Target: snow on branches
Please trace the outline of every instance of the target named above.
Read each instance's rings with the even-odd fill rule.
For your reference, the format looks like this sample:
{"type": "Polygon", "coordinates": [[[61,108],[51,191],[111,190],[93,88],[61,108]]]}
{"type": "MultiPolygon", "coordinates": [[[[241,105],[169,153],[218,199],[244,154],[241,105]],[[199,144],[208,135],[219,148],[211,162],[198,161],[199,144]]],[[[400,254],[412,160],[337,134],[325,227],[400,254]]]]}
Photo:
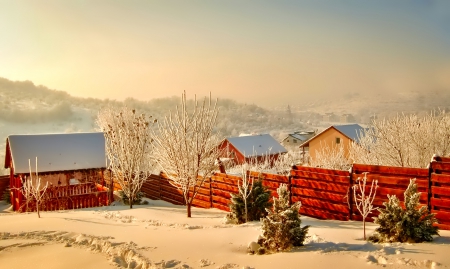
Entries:
{"type": "Polygon", "coordinates": [[[366,195],[367,172],[365,172],[363,178],[358,177],[357,184],[352,187],[356,206],[363,218],[363,222],[364,240],[366,240],[365,220],[370,213],[374,210],[373,203],[376,195],[376,191],[378,187],[378,180],[372,180],[370,190],[368,195],[366,195]]]}
{"type": "Polygon", "coordinates": [[[151,152],[152,146],[152,139],[150,133],[150,128],[152,123],[157,122],[150,117],[148,117],[144,114],[137,114],[135,110],[124,107],[118,111],[116,109],[108,108],[101,110],[98,115],[97,124],[104,133],[106,142],[106,151],[109,162],[109,167],[113,174],[114,180],[118,182],[124,193],[130,201],[130,208],[131,208],[143,184],[147,179],[152,170],[151,152]]]}
{"type": "Polygon", "coordinates": [[[39,218],[40,218],[40,213],[39,209],[45,197],[46,191],[48,186],[48,182],[43,186],[41,186],[41,180],[38,175],[37,156],[36,159],[36,171],[34,179],[31,168],[31,163],[29,159],[29,166],[30,174],[29,179],[25,176],[22,188],[20,190],[25,199],[25,204],[27,207],[29,203],[35,202],[36,206],[36,210],[39,218]]]}
{"type": "Polygon", "coordinates": [[[191,206],[194,198],[204,180],[212,176],[213,172],[217,170],[216,160],[220,158],[219,142],[219,138],[214,134],[214,130],[218,113],[217,101],[212,105],[210,96],[208,103],[206,97],[200,105],[195,98],[193,110],[188,110],[186,98],[186,93],[184,92],[181,99],[181,104],[174,113],[170,113],[163,121],[158,123],[158,130],[152,133],[156,148],[154,152],[156,161],[162,170],[169,178],[169,182],[178,189],[182,191],[187,208],[187,216],[191,218],[191,206]]]}

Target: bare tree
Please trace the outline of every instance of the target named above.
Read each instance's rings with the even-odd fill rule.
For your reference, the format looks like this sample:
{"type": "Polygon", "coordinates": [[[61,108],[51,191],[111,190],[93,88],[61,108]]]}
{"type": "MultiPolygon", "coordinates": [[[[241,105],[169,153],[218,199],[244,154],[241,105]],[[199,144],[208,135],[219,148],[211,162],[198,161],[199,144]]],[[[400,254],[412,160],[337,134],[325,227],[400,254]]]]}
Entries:
{"type": "Polygon", "coordinates": [[[100,111],[97,118],[97,124],[104,133],[106,144],[106,151],[109,162],[109,167],[112,172],[114,179],[118,182],[124,194],[128,197],[131,209],[143,184],[148,178],[153,166],[151,161],[152,139],[150,133],[150,128],[152,123],[157,122],[144,114],[138,115],[135,110],[124,107],[122,109],[118,109],[107,108],[100,111]]]}
{"type": "Polygon", "coordinates": [[[349,170],[351,166],[351,162],[349,160],[345,155],[344,147],[342,144],[336,145],[321,144],[320,148],[316,152],[315,158],[311,159],[310,166],[315,167],[319,167],[328,169],[345,170],[349,170]]]}
{"type": "Polygon", "coordinates": [[[368,215],[375,209],[377,209],[373,207],[373,202],[376,195],[376,191],[378,187],[377,180],[372,180],[370,190],[368,195],[366,195],[367,172],[365,172],[363,178],[358,177],[357,181],[358,185],[352,186],[356,206],[363,218],[363,224],[364,240],[366,240],[366,236],[365,221],[368,215]]]}
{"type": "Polygon", "coordinates": [[[193,201],[205,179],[211,177],[214,171],[217,170],[216,160],[220,157],[221,153],[218,147],[220,141],[214,133],[214,129],[218,112],[217,106],[217,100],[214,105],[211,105],[211,95],[208,103],[206,97],[201,105],[199,104],[195,97],[193,110],[188,111],[186,99],[186,93],[184,92],[181,99],[181,104],[174,113],[171,112],[164,120],[158,124],[158,132],[153,132],[153,137],[155,144],[155,160],[160,166],[162,170],[169,178],[169,182],[183,193],[184,199],[187,206],[187,216],[191,218],[191,207],[193,201]]]}
{"type": "Polygon", "coordinates": [[[248,212],[247,203],[253,187],[253,180],[250,180],[249,175],[249,170],[247,170],[247,165],[243,165],[241,169],[241,175],[242,181],[238,180],[238,187],[239,193],[243,199],[244,201],[245,218],[245,222],[248,222],[248,212]]]}
{"type": "Polygon", "coordinates": [[[364,130],[360,135],[358,143],[353,142],[350,147],[350,158],[355,162],[359,163],[391,166],[410,167],[427,167],[430,157],[435,154],[446,156],[450,154],[450,116],[443,111],[429,113],[422,118],[414,114],[410,115],[402,114],[395,117],[373,121],[371,127],[364,130]]]}
{"type": "Polygon", "coordinates": [[[40,213],[39,209],[45,197],[46,191],[48,186],[48,182],[46,182],[45,186],[41,186],[41,180],[38,175],[37,156],[36,159],[36,171],[34,179],[33,174],[31,168],[31,163],[29,159],[29,165],[30,175],[27,179],[25,175],[23,186],[20,190],[25,199],[26,206],[28,207],[28,204],[34,201],[36,205],[36,209],[39,219],[40,217],[40,213]]]}

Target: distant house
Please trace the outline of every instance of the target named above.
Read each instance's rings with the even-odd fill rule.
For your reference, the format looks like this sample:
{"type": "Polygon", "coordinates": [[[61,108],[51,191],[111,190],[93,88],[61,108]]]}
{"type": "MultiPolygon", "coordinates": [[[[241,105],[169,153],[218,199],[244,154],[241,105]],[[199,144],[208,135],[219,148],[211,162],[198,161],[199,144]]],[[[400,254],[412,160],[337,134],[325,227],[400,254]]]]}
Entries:
{"type": "Polygon", "coordinates": [[[269,134],[260,134],[262,135],[257,135],[234,137],[226,138],[219,144],[219,148],[224,152],[222,157],[227,158],[231,158],[235,164],[240,164],[254,160],[260,161],[267,157],[274,159],[278,158],[278,156],[287,152],[287,150],[269,134]]]}
{"type": "Polygon", "coordinates": [[[308,140],[299,146],[304,151],[309,151],[310,158],[314,159],[316,155],[316,150],[319,150],[321,146],[329,145],[327,146],[343,145],[344,147],[345,155],[348,156],[349,145],[353,141],[358,142],[360,132],[365,129],[358,124],[349,124],[347,125],[334,125],[329,127],[308,140]]]}
{"type": "Polygon", "coordinates": [[[24,198],[20,191],[24,182],[30,173],[30,162],[33,175],[36,171],[36,157],[39,176],[42,185],[49,184],[48,193],[48,202],[44,210],[51,210],[98,206],[107,203],[108,196],[104,187],[106,185],[104,172],[106,167],[105,140],[103,133],[92,133],[50,134],[24,135],[11,135],[6,138],[6,150],[4,167],[10,169],[11,202],[15,211],[24,211],[24,198]]]}
{"type": "Polygon", "coordinates": [[[281,142],[282,145],[287,148],[294,147],[298,147],[298,145],[302,144],[315,135],[316,135],[317,131],[298,131],[287,135],[281,142]]]}

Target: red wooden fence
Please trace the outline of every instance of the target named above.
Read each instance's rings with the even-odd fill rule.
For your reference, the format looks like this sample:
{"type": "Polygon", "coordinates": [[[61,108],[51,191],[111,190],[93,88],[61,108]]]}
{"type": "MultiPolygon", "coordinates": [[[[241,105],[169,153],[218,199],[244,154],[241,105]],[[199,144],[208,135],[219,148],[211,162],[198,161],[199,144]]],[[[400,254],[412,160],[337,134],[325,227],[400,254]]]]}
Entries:
{"type": "Polygon", "coordinates": [[[434,157],[430,165],[430,187],[431,189],[429,197],[430,205],[431,212],[436,214],[436,216],[439,222],[438,227],[442,229],[450,230],[450,158],[434,157]]]}
{"type": "MultiPolygon", "coordinates": [[[[393,167],[371,165],[353,164],[351,171],[344,171],[298,166],[293,166],[289,176],[277,175],[250,171],[248,175],[250,180],[261,179],[266,187],[271,190],[273,198],[277,196],[276,190],[282,183],[287,184],[291,194],[291,203],[299,201],[303,204],[299,212],[304,215],[322,219],[347,220],[363,220],[355,205],[352,187],[356,185],[359,179],[364,177],[365,172],[367,177],[366,194],[370,190],[371,182],[377,179],[378,185],[374,205],[378,207],[383,207],[383,202],[389,201],[387,195],[396,195],[402,202],[404,193],[411,179],[415,177],[421,196],[420,201],[422,205],[427,205],[437,218],[441,229],[450,229],[450,158],[435,157],[429,169],[393,167]]],[[[198,207],[209,208],[217,208],[228,212],[232,193],[237,194],[240,177],[221,173],[216,174],[204,182],[193,204],[198,207]]],[[[161,199],[176,204],[184,204],[182,193],[170,184],[167,178],[162,176],[152,175],[149,182],[144,183],[142,190],[146,196],[152,199],[161,199]]],[[[379,215],[376,209],[365,221],[373,221],[373,217],[379,215]]]]}
{"type": "MultiPolygon", "coordinates": [[[[81,184],[65,186],[54,186],[47,188],[43,201],[40,206],[40,210],[45,211],[50,211],[71,209],[86,208],[108,205],[108,193],[106,189],[100,185],[96,184],[93,182],[89,182],[81,184]]],[[[18,212],[31,212],[36,210],[36,203],[34,200],[27,203],[24,199],[19,208],[18,212]]]]}
{"type": "MultiPolygon", "coordinates": [[[[358,178],[362,178],[364,177],[363,173],[367,173],[366,194],[369,193],[372,181],[377,179],[378,185],[373,205],[377,207],[384,208],[383,203],[388,201],[387,195],[396,195],[400,201],[404,201],[404,193],[411,179],[415,178],[418,185],[418,189],[421,193],[420,203],[421,201],[422,205],[428,205],[428,185],[429,169],[395,167],[394,167],[371,165],[353,164],[351,176],[352,186],[356,185],[358,178]]],[[[362,216],[357,209],[355,204],[352,202],[351,215],[351,220],[362,220],[362,216]]],[[[378,211],[374,210],[365,221],[373,221],[373,217],[378,216],[378,211]]]]}
{"type": "Polygon", "coordinates": [[[298,166],[294,166],[291,172],[290,184],[291,183],[292,202],[300,201],[302,204],[300,211],[301,214],[322,219],[347,220],[349,219],[348,193],[350,184],[349,183],[350,176],[348,171],[342,171],[326,169],[298,166]]]}

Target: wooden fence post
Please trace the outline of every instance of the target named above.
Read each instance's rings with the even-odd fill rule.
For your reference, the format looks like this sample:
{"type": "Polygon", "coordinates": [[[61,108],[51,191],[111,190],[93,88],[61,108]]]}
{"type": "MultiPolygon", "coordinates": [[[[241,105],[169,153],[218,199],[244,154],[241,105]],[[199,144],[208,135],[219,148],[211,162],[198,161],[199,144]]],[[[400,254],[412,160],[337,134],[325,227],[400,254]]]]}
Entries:
{"type": "Polygon", "coordinates": [[[210,197],[210,208],[213,208],[213,200],[212,185],[212,175],[209,179],[209,183],[210,197]]]}
{"type": "Polygon", "coordinates": [[[291,181],[291,173],[292,175],[291,171],[294,170],[294,166],[295,168],[294,164],[291,168],[291,169],[288,176],[288,182],[289,198],[289,204],[291,205],[293,204],[292,199],[291,181]]]}
{"type": "Polygon", "coordinates": [[[350,170],[349,179],[348,197],[349,213],[349,220],[352,220],[353,212],[353,193],[352,189],[353,185],[353,173],[354,175],[353,167],[353,163],[350,170]]]}
{"type": "Polygon", "coordinates": [[[432,207],[431,207],[432,189],[432,178],[433,168],[433,164],[436,160],[435,156],[433,156],[431,161],[430,162],[429,166],[428,181],[428,188],[427,203],[427,207],[429,212],[431,212],[432,207]]]}

